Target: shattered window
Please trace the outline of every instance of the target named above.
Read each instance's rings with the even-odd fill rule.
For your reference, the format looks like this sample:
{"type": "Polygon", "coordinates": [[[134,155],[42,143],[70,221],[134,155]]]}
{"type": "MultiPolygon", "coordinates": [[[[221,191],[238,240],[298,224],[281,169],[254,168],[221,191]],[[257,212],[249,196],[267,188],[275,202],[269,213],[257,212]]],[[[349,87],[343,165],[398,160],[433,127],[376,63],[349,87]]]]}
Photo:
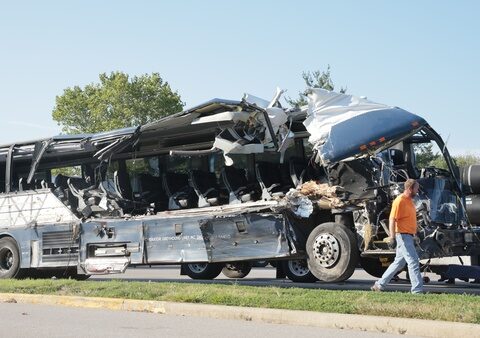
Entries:
{"type": "Polygon", "coordinates": [[[147,158],[148,165],[147,169],[148,169],[150,175],[156,177],[160,177],[160,173],[159,158],[158,156],[153,156],[155,157],[151,157],[147,158]]]}
{"type": "Polygon", "coordinates": [[[193,156],[189,158],[189,167],[193,170],[197,170],[208,171],[208,167],[207,162],[208,164],[208,158],[205,156],[193,156]]]}
{"type": "Polygon", "coordinates": [[[274,153],[270,152],[264,152],[266,153],[256,154],[255,153],[255,158],[256,162],[263,162],[276,163],[280,163],[280,158],[281,154],[277,152],[274,153]]]}
{"type": "Polygon", "coordinates": [[[139,159],[127,160],[126,163],[128,173],[132,176],[135,176],[141,174],[150,174],[157,172],[158,174],[158,161],[157,164],[157,168],[152,168],[149,160],[145,158],[141,158],[139,159]]]}
{"type": "Polygon", "coordinates": [[[428,177],[419,179],[418,181],[421,186],[419,193],[415,199],[417,209],[419,209],[422,204],[429,212],[431,221],[435,223],[450,224],[454,224],[459,222],[461,218],[461,208],[458,207],[458,201],[456,195],[451,191],[452,189],[448,180],[428,177]]]}
{"type": "Polygon", "coordinates": [[[250,165],[249,164],[251,161],[251,157],[247,155],[248,156],[242,155],[231,155],[232,159],[234,159],[234,166],[239,169],[248,169],[250,165]]]}
{"type": "Polygon", "coordinates": [[[52,175],[52,184],[55,180],[55,176],[62,175],[70,177],[82,177],[82,171],[81,166],[73,166],[69,167],[65,167],[52,169],[51,173],[52,175]]]}
{"type": "Polygon", "coordinates": [[[189,157],[173,156],[165,156],[165,166],[167,172],[188,174],[189,170],[199,170],[208,171],[209,166],[208,163],[208,157],[204,156],[193,156],[189,157]]]}
{"type": "Polygon", "coordinates": [[[158,157],[149,157],[147,158],[140,158],[128,160],[126,162],[127,172],[129,173],[130,181],[131,188],[134,193],[143,191],[142,182],[141,184],[142,177],[160,177],[160,173],[159,162],[158,157]]]}
{"type": "MultiPolygon", "coordinates": [[[[209,171],[215,173],[216,177],[220,177],[222,168],[225,166],[224,162],[224,158],[222,154],[214,154],[209,157],[209,171]]],[[[234,159],[234,163],[235,165],[235,161],[234,159]]]]}
{"type": "Polygon", "coordinates": [[[107,173],[107,177],[113,181],[114,172],[119,170],[119,165],[117,161],[116,161],[108,164],[107,173]]]}
{"type": "Polygon", "coordinates": [[[188,162],[186,158],[175,156],[166,156],[165,158],[166,170],[168,172],[183,173],[187,173],[188,171],[188,162]]]}
{"type": "MultiPolygon", "coordinates": [[[[215,173],[216,177],[220,177],[222,169],[225,167],[225,160],[223,154],[215,154],[210,157],[209,162],[209,171],[215,173]]],[[[251,160],[251,156],[243,154],[229,154],[229,156],[233,161],[233,167],[240,169],[249,169],[251,165],[250,166],[251,160]]]]}
{"type": "Polygon", "coordinates": [[[413,145],[413,150],[415,154],[416,167],[420,170],[426,168],[431,168],[448,169],[447,164],[443,156],[441,151],[438,146],[435,142],[429,142],[427,143],[417,143],[413,145]]]}
{"type": "Polygon", "coordinates": [[[104,183],[105,188],[109,191],[115,191],[114,174],[115,172],[119,170],[119,166],[118,161],[113,161],[115,162],[108,162],[106,169],[104,168],[99,168],[101,167],[96,168],[97,172],[97,177],[102,178],[104,183]]]}

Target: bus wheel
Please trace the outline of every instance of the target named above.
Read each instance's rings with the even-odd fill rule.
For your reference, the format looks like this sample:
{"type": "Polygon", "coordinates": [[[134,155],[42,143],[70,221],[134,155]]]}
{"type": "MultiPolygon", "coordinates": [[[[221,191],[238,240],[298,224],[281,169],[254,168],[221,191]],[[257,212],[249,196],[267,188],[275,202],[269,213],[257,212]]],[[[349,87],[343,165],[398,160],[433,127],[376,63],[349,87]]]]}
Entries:
{"type": "Polygon", "coordinates": [[[307,260],[303,259],[299,259],[295,260],[282,261],[284,271],[286,275],[290,280],[294,282],[305,283],[313,283],[319,280],[312,274],[308,266],[307,260]]]}
{"type": "Polygon", "coordinates": [[[226,277],[233,278],[243,278],[247,276],[250,272],[252,268],[252,264],[249,262],[234,262],[230,263],[226,263],[222,270],[222,272],[226,277]]]}
{"type": "Polygon", "coordinates": [[[223,264],[213,263],[191,263],[184,265],[184,271],[190,278],[195,279],[203,279],[207,280],[216,278],[221,272],[223,268],[223,264]]]}
{"type": "Polygon", "coordinates": [[[0,238],[0,278],[13,278],[18,276],[20,271],[20,256],[18,248],[16,242],[12,238],[8,237],[0,238]]]}
{"type": "Polygon", "coordinates": [[[329,222],[318,225],[310,234],[307,240],[306,247],[308,266],[313,275],[322,281],[329,282],[338,282],[346,280],[352,275],[357,265],[359,257],[359,253],[355,236],[349,228],[342,224],[329,222]]]}

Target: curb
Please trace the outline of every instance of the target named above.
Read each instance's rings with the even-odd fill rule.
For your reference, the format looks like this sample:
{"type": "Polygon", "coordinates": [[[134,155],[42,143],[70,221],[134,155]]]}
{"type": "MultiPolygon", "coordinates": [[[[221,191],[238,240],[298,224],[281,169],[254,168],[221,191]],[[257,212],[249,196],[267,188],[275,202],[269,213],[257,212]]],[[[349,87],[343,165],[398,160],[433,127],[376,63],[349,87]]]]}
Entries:
{"type": "Polygon", "coordinates": [[[463,323],[414,319],[359,315],[326,313],[292,310],[287,310],[200,304],[170,302],[88,297],[0,293],[0,302],[9,303],[25,303],[90,308],[97,308],[121,311],[130,311],[155,313],[182,316],[206,317],[220,319],[255,321],[277,324],[299,325],[338,329],[345,329],[420,336],[425,337],[478,337],[480,332],[480,325],[463,323]]]}

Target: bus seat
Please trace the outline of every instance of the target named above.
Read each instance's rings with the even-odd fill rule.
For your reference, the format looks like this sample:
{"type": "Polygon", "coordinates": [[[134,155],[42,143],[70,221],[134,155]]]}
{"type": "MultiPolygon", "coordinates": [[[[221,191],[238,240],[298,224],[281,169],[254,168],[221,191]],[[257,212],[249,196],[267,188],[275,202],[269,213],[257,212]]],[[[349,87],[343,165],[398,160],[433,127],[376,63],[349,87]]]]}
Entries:
{"type": "Polygon", "coordinates": [[[189,183],[187,174],[179,173],[167,172],[162,175],[162,182],[163,188],[168,197],[168,209],[172,210],[190,207],[192,204],[192,189],[189,183]]]}
{"type": "Polygon", "coordinates": [[[264,200],[269,200],[275,197],[280,197],[284,196],[286,192],[291,188],[291,184],[284,184],[282,178],[282,170],[281,166],[266,162],[260,162],[255,164],[255,170],[257,179],[262,189],[262,194],[261,198],[264,200]]]}
{"type": "Polygon", "coordinates": [[[216,177],[214,173],[205,172],[198,170],[194,170],[189,173],[189,182],[191,186],[195,192],[198,198],[198,207],[202,207],[223,204],[222,202],[226,202],[226,199],[221,197],[221,189],[217,182],[216,177]]]}
{"type": "Polygon", "coordinates": [[[294,187],[296,187],[302,184],[303,182],[306,171],[306,166],[304,162],[301,159],[297,158],[293,158],[289,160],[289,170],[290,178],[294,187]]]}
{"type": "Polygon", "coordinates": [[[223,168],[221,172],[221,176],[225,186],[227,187],[229,194],[229,204],[235,204],[243,202],[253,201],[257,194],[255,190],[255,183],[249,182],[245,172],[245,170],[236,168],[232,166],[228,166],[223,168]]]}

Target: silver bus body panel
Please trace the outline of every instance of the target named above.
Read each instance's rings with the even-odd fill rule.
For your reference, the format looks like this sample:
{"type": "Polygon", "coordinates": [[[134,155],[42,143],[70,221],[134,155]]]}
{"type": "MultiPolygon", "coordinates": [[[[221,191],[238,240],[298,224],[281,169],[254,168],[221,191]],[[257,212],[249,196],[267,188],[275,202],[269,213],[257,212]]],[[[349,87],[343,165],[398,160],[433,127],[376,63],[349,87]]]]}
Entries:
{"type": "Polygon", "coordinates": [[[145,264],[171,264],[201,262],[223,262],[288,257],[290,253],[290,247],[287,237],[287,226],[283,215],[269,210],[261,212],[257,209],[266,210],[277,202],[267,202],[251,203],[246,207],[235,207],[223,208],[223,212],[219,212],[220,207],[162,212],[152,216],[137,217],[129,220],[108,219],[94,220],[81,224],[79,265],[81,273],[102,274],[122,272],[123,261],[119,257],[128,257],[128,264],[136,265],[145,264]]]}

